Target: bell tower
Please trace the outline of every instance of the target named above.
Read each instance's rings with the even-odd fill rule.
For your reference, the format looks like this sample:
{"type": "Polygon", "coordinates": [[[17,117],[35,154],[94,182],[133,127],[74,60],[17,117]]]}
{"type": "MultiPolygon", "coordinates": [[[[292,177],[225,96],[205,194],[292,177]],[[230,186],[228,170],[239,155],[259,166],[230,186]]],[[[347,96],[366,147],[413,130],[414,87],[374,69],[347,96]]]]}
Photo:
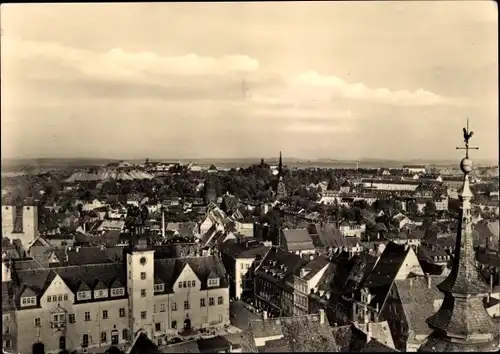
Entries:
{"type": "Polygon", "coordinates": [[[464,128],[464,136],[465,148],[456,148],[465,150],[466,156],[462,159],[460,167],[464,175],[463,185],[459,194],[461,205],[459,216],[459,225],[457,233],[453,267],[447,278],[437,286],[440,291],[444,293],[444,299],[440,308],[434,315],[427,319],[427,323],[434,331],[423,346],[418,350],[424,352],[495,351],[499,350],[499,327],[489,315],[484,306],[484,301],[490,290],[488,285],[479,273],[476,266],[472,231],[471,200],[473,196],[469,183],[469,174],[473,168],[473,164],[469,156],[469,150],[478,148],[469,147],[469,141],[474,133],[469,131],[467,121],[467,128],[464,128]]]}

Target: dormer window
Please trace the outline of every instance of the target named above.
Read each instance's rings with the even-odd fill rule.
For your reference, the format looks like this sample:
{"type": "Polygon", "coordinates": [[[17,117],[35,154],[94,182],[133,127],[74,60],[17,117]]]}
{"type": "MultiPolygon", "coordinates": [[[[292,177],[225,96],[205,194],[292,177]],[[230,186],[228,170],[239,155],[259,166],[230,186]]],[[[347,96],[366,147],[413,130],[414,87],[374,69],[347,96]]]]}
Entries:
{"type": "Polygon", "coordinates": [[[81,292],[77,292],[77,300],[89,300],[91,297],[91,292],[89,291],[79,291],[81,292]]]}
{"type": "Polygon", "coordinates": [[[220,279],[218,278],[210,278],[212,279],[208,279],[208,287],[218,287],[220,284],[220,279]]]}
{"type": "Polygon", "coordinates": [[[100,290],[95,290],[94,293],[94,298],[96,299],[103,298],[107,298],[108,296],[108,289],[102,289],[100,290]]]}
{"type": "Polygon", "coordinates": [[[125,288],[121,287],[122,288],[112,288],[111,291],[111,295],[112,297],[123,296],[125,295],[125,288]]]}
{"type": "Polygon", "coordinates": [[[28,297],[25,297],[21,298],[21,305],[22,307],[35,306],[36,304],[36,296],[32,296],[28,297]]]}
{"type": "Polygon", "coordinates": [[[155,284],[154,287],[154,291],[155,293],[159,292],[163,292],[164,290],[164,284],[155,284]]]}

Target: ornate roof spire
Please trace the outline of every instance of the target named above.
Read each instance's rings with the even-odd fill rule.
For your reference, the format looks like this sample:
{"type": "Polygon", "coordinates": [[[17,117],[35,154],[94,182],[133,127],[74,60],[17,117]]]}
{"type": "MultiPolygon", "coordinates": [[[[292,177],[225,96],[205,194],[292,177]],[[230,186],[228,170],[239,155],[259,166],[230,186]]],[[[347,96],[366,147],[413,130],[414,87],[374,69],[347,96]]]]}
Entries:
{"type": "Polygon", "coordinates": [[[457,233],[453,267],[447,278],[437,288],[445,294],[441,309],[427,320],[429,326],[435,329],[428,342],[421,347],[420,351],[473,351],[482,350],[489,351],[498,349],[498,326],[484,309],[483,298],[487,296],[489,289],[487,284],[477,270],[473,242],[471,210],[471,205],[470,201],[473,196],[469,184],[469,174],[473,168],[472,161],[469,157],[469,150],[478,148],[469,146],[469,141],[474,133],[469,131],[467,120],[467,128],[463,128],[465,148],[459,147],[456,148],[466,150],[466,156],[462,159],[460,167],[464,175],[464,181],[459,196],[461,207],[459,218],[459,225],[457,233]]]}

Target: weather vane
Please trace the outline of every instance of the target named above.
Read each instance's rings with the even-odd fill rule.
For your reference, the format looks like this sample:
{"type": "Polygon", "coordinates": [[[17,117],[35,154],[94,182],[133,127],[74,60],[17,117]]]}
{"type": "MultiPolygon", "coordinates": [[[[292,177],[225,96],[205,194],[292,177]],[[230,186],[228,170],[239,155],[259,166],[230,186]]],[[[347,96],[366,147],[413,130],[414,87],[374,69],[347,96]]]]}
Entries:
{"type": "Polygon", "coordinates": [[[469,120],[467,117],[467,127],[464,127],[463,130],[464,139],[465,147],[456,147],[457,150],[466,150],[466,158],[470,157],[469,156],[469,149],[476,150],[480,149],[478,148],[480,147],[470,147],[469,145],[469,141],[472,137],[473,136],[473,132],[471,131],[469,131],[469,120]]]}

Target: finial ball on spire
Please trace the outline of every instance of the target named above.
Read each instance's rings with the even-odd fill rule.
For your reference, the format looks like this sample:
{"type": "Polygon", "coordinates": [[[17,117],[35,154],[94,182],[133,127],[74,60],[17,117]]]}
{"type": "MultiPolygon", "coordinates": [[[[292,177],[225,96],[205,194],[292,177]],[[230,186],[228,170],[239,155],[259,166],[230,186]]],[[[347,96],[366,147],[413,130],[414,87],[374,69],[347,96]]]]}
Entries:
{"type": "Polygon", "coordinates": [[[467,157],[465,158],[463,158],[460,164],[460,167],[463,173],[466,174],[470,173],[472,171],[473,167],[473,163],[471,159],[467,157]]]}

